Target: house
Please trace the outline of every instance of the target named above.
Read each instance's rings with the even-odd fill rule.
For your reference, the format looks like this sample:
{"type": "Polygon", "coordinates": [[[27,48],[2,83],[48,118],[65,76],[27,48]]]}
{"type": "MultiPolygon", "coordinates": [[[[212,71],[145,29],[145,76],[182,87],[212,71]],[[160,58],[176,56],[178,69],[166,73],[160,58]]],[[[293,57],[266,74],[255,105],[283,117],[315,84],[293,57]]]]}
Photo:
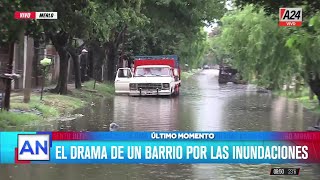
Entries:
{"type": "MultiPolygon", "coordinates": [[[[51,67],[48,77],[49,82],[54,82],[57,80],[59,72],[59,57],[52,45],[39,44],[41,45],[35,47],[33,38],[26,36],[21,36],[19,41],[16,42],[14,46],[13,68],[12,72],[21,76],[19,79],[15,79],[12,83],[12,89],[23,89],[27,87],[35,88],[40,87],[43,81],[42,72],[40,64],[40,60],[46,57],[53,59],[53,64],[51,67]]],[[[7,65],[9,58],[9,51],[7,47],[0,47],[0,74],[4,74],[7,70],[7,65]]]]}

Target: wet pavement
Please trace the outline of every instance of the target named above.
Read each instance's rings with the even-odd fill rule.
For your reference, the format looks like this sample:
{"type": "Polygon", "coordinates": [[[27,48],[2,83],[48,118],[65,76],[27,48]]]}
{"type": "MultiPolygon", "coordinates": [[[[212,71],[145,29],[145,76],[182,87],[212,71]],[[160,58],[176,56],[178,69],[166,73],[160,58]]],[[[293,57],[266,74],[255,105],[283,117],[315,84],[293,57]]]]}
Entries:
{"type": "MultiPolygon", "coordinates": [[[[268,93],[256,93],[252,86],[231,84],[221,85],[217,83],[218,70],[205,70],[197,75],[183,82],[180,97],[174,98],[159,98],[149,97],[145,98],[121,96],[102,100],[89,107],[76,111],[76,113],[85,115],[74,120],[46,122],[37,127],[25,127],[25,130],[57,130],[66,131],[70,130],[81,131],[109,131],[109,123],[114,122],[120,126],[120,131],[170,131],[174,130],[185,131],[304,131],[310,126],[315,125],[318,117],[304,109],[296,102],[279,97],[274,97],[268,93]]],[[[117,180],[128,179],[166,179],[273,179],[282,179],[278,177],[269,176],[271,167],[301,167],[300,177],[287,177],[283,179],[320,179],[320,165],[266,165],[238,165],[216,164],[174,165],[95,165],[0,165],[0,180],[15,179],[20,180],[32,180],[36,179],[51,180],[63,179],[68,180],[92,180],[113,179],[117,180]]]]}

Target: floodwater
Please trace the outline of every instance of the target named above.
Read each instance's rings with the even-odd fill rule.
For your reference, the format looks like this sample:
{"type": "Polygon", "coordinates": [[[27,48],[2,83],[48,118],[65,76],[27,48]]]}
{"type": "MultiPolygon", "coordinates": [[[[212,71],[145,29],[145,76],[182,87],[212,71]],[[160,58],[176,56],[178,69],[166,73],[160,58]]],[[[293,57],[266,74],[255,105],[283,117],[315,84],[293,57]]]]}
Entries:
{"type": "MultiPolygon", "coordinates": [[[[174,130],[185,131],[304,131],[310,126],[315,125],[318,117],[304,110],[302,106],[293,101],[278,97],[274,97],[267,93],[256,93],[251,86],[229,84],[220,86],[217,82],[218,71],[214,70],[204,70],[197,75],[183,82],[180,96],[176,98],[147,98],[120,96],[102,100],[89,107],[79,110],[75,113],[83,114],[83,117],[70,121],[58,121],[44,123],[40,126],[26,129],[30,130],[93,131],[108,131],[110,122],[116,122],[120,127],[119,131],[170,131],[174,130]]],[[[183,180],[190,179],[200,180],[211,179],[278,179],[283,177],[273,177],[269,175],[271,167],[301,167],[300,177],[285,177],[285,179],[320,179],[320,165],[291,165],[247,165],[241,164],[237,165],[219,164],[171,165],[93,165],[0,165],[0,179],[29,180],[41,179],[46,180],[55,180],[59,179],[72,180],[94,180],[113,179],[117,180],[136,179],[149,179],[153,180],[160,179],[179,179],[183,180]]]]}

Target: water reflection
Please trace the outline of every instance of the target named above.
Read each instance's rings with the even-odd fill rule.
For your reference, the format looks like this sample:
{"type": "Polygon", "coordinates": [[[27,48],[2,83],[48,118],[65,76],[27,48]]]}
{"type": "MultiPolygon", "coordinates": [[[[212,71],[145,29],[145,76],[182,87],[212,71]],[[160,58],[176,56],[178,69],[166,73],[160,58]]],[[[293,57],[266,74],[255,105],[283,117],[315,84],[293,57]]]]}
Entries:
{"type": "Polygon", "coordinates": [[[193,112],[197,115],[193,121],[194,122],[193,129],[195,131],[218,131],[223,129],[223,114],[224,110],[223,110],[225,102],[223,98],[220,98],[220,88],[219,84],[211,82],[217,82],[218,75],[217,71],[204,71],[199,75],[197,80],[202,83],[197,83],[196,85],[199,89],[198,93],[202,95],[199,100],[192,101],[195,108],[193,112]]]}
{"type": "Polygon", "coordinates": [[[304,124],[308,124],[312,123],[312,118],[311,113],[305,112],[303,107],[292,101],[284,98],[278,97],[280,98],[274,98],[272,105],[273,109],[271,113],[271,117],[270,120],[272,124],[272,130],[275,131],[282,131],[286,130],[289,131],[293,130],[300,131],[305,131],[306,127],[304,124]]]}
{"type": "Polygon", "coordinates": [[[288,177],[270,176],[269,174],[272,167],[296,167],[301,168],[300,176],[291,176],[290,179],[306,179],[315,180],[320,178],[319,172],[320,170],[320,165],[267,165],[269,164],[261,165],[230,165],[226,164],[220,165],[221,164],[212,165],[208,164],[182,165],[97,165],[93,164],[88,166],[86,165],[22,165],[16,166],[0,165],[1,179],[10,179],[17,180],[15,179],[32,180],[38,179],[53,180],[59,179],[76,180],[95,180],[112,179],[116,180],[137,179],[137,180],[144,179],[160,180],[177,179],[193,179],[197,180],[226,179],[288,179],[288,177]]]}
{"type": "Polygon", "coordinates": [[[229,100],[225,108],[225,112],[224,117],[226,121],[227,128],[231,130],[241,130],[264,131],[305,131],[310,124],[313,124],[314,120],[312,113],[305,111],[303,107],[295,102],[281,97],[273,97],[269,94],[247,93],[244,93],[233,96],[229,100]]]}
{"type": "Polygon", "coordinates": [[[131,131],[167,131],[176,130],[176,125],[178,121],[179,109],[179,98],[159,98],[149,97],[145,98],[141,97],[134,97],[130,98],[126,96],[118,96],[114,98],[114,107],[113,118],[115,123],[119,124],[122,130],[131,131]]]}
{"type": "Polygon", "coordinates": [[[113,101],[115,101],[111,98],[106,98],[99,101],[98,101],[89,106],[78,110],[74,112],[77,114],[85,115],[84,116],[65,121],[60,121],[58,120],[57,126],[55,129],[62,131],[109,131],[109,125],[113,120],[113,118],[109,116],[111,115],[114,109],[114,105],[113,101]]]}

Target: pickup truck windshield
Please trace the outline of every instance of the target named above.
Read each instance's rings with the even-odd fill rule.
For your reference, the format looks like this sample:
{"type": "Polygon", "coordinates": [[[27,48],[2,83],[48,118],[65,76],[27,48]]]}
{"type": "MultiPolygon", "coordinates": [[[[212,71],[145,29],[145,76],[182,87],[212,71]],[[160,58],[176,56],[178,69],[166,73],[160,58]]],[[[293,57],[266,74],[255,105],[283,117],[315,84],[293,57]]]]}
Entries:
{"type": "Polygon", "coordinates": [[[170,76],[170,68],[164,67],[159,67],[145,68],[147,67],[143,68],[139,67],[136,70],[135,75],[136,77],[143,76],[170,76]]]}

